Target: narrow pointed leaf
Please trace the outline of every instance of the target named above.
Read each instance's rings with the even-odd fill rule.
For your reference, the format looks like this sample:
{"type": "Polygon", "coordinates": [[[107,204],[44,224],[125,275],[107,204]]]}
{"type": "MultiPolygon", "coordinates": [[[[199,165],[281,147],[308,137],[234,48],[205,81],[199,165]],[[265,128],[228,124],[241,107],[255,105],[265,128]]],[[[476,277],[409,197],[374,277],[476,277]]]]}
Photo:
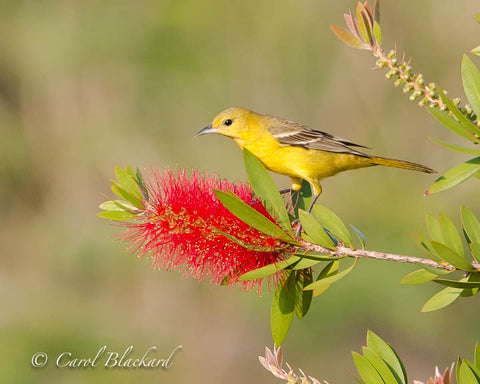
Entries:
{"type": "Polygon", "coordinates": [[[453,272],[455,271],[451,271],[444,269],[431,267],[431,266],[420,263],[414,263],[432,274],[439,275],[445,275],[453,272]]]}
{"type": "Polygon", "coordinates": [[[130,193],[119,185],[116,181],[112,180],[111,179],[112,184],[111,189],[113,193],[129,202],[139,209],[143,209],[143,202],[141,196],[140,198],[130,193]]]}
{"type": "Polygon", "coordinates": [[[480,383],[475,376],[474,372],[468,366],[465,362],[462,362],[459,367],[458,371],[457,382],[461,384],[475,384],[480,383]]]}
{"type": "Polygon", "coordinates": [[[296,316],[300,319],[304,317],[308,311],[310,307],[312,301],[313,293],[312,291],[305,291],[304,287],[311,283],[313,281],[311,268],[304,271],[296,271],[296,288],[297,290],[295,304],[295,312],[296,316]]]}
{"type": "Polygon", "coordinates": [[[471,53],[476,55],[479,56],[480,56],[480,45],[471,50],[471,53]]]}
{"type": "Polygon", "coordinates": [[[472,288],[480,288],[480,282],[466,281],[460,281],[444,279],[434,279],[433,281],[441,285],[447,286],[447,287],[471,289],[472,288]]]}
{"type": "Polygon", "coordinates": [[[106,201],[99,205],[99,208],[108,211],[125,211],[130,212],[135,210],[136,209],[134,205],[126,201],[120,200],[113,200],[109,201],[106,201]]]}
{"type": "Polygon", "coordinates": [[[480,243],[480,222],[474,214],[466,207],[462,205],[461,210],[461,216],[462,224],[464,231],[468,238],[468,242],[473,243],[480,243]]]}
{"type": "Polygon", "coordinates": [[[395,376],[392,372],[389,367],[384,360],[380,357],[371,349],[367,347],[363,347],[362,350],[363,355],[377,371],[385,384],[398,384],[397,378],[395,376]]]}
{"type": "Polygon", "coordinates": [[[382,41],[381,30],[380,26],[378,22],[375,22],[373,28],[373,30],[376,42],[377,42],[378,46],[381,46],[382,41]]]}
{"type": "Polygon", "coordinates": [[[321,260],[318,260],[306,258],[301,257],[299,261],[295,264],[293,265],[292,269],[295,270],[299,270],[309,268],[322,262],[321,260]]]}
{"type": "Polygon", "coordinates": [[[427,214],[426,219],[426,224],[428,232],[429,235],[432,240],[439,242],[443,242],[443,238],[439,221],[432,215],[431,214],[427,214]]]}
{"type": "Polygon", "coordinates": [[[237,217],[252,227],[268,235],[284,241],[290,241],[293,239],[274,223],[250,206],[233,193],[229,192],[225,192],[218,190],[214,190],[215,193],[218,198],[225,206],[228,209],[237,217]]]}
{"type": "Polygon", "coordinates": [[[367,334],[367,346],[381,358],[387,364],[399,383],[406,384],[408,382],[405,368],[395,351],[390,345],[373,332],[369,330],[367,334]]]}
{"type": "Polygon", "coordinates": [[[352,245],[352,240],[349,232],[347,228],[343,222],[338,216],[328,209],[322,205],[316,204],[313,209],[316,217],[319,221],[331,234],[344,243],[351,247],[352,245]]]}
{"type": "Polygon", "coordinates": [[[434,241],[430,242],[434,248],[439,256],[448,263],[452,265],[456,268],[465,271],[474,271],[474,269],[470,263],[465,259],[464,254],[460,255],[444,244],[434,241]]]}
{"type": "Polygon", "coordinates": [[[365,41],[363,42],[369,43],[371,40],[370,35],[371,37],[371,34],[369,28],[370,26],[367,24],[366,19],[363,14],[364,10],[364,8],[363,4],[359,2],[357,5],[356,14],[356,19],[360,36],[365,41]]]}
{"type": "Polygon", "coordinates": [[[475,173],[480,171],[480,157],[476,157],[464,163],[458,165],[454,167],[449,170],[444,174],[437,179],[434,183],[426,192],[427,195],[435,193],[449,189],[457,185],[466,180],[475,174],[475,173]]]}
{"type": "MultiPolygon", "coordinates": [[[[338,261],[333,261],[327,264],[327,265],[320,273],[317,278],[317,281],[328,277],[336,275],[338,272],[339,265],[339,261],[337,260],[338,261]]],[[[330,285],[326,286],[323,286],[313,290],[313,297],[316,297],[324,293],[330,286],[330,285]]]]}
{"type": "Polygon", "coordinates": [[[107,211],[104,211],[97,214],[99,217],[110,220],[119,221],[124,221],[133,219],[135,216],[134,214],[124,211],[118,211],[111,210],[107,211]]]}
{"type": "Polygon", "coordinates": [[[480,369],[479,369],[470,361],[466,359],[463,360],[463,361],[470,369],[474,374],[476,381],[477,379],[476,384],[480,384],[480,369]]]}
{"type": "Polygon", "coordinates": [[[136,198],[141,201],[142,199],[142,194],[139,186],[136,180],[136,177],[134,173],[133,174],[129,173],[128,169],[132,170],[128,166],[126,171],[120,167],[115,167],[115,174],[119,185],[127,192],[136,198]]]}
{"type": "Polygon", "coordinates": [[[473,257],[476,261],[480,261],[480,243],[470,243],[469,245],[471,252],[471,253],[473,257]]]}
{"type": "Polygon", "coordinates": [[[256,195],[261,199],[267,210],[278,223],[283,228],[288,231],[292,231],[289,217],[283,200],[273,179],[259,159],[252,154],[251,152],[244,148],[243,153],[244,161],[249,181],[256,195]]]}
{"type": "Polygon", "coordinates": [[[356,258],[354,262],[349,268],[348,268],[339,273],[336,274],[328,277],[323,278],[312,283],[305,287],[306,290],[315,290],[327,288],[334,283],[338,281],[344,277],[349,273],[352,271],[356,264],[356,258]]]}
{"type": "Polygon", "coordinates": [[[441,214],[439,222],[440,224],[440,229],[442,234],[443,242],[459,255],[463,256],[464,252],[462,240],[455,226],[451,220],[445,214],[441,214]]]}
{"type": "Polygon", "coordinates": [[[322,246],[334,250],[335,246],[332,240],[325,231],[322,226],[314,216],[307,212],[299,209],[299,218],[302,225],[304,229],[313,242],[322,246]]]}
{"type": "Polygon", "coordinates": [[[467,55],[463,55],[462,62],[462,76],[463,86],[469,102],[473,110],[477,116],[480,116],[480,74],[478,70],[474,64],[471,60],[467,55]]]}
{"type": "Polygon", "coordinates": [[[351,33],[345,29],[341,27],[333,25],[330,27],[337,37],[342,41],[348,45],[354,48],[361,49],[369,49],[368,45],[366,44],[356,37],[351,33]]]}
{"type": "Polygon", "coordinates": [[[356,352],[352,352],[353,359],[356,367],[361,377],[365,382],[369,384],[385,384],[380,375],[371,363],[364,357],[356,352]]]}
{"type": "Polygon", "coordinates": [[[470,121],[446,95],[444,92],[439,89],[437,89],[442,100],[448,108],[462,125],[469,131],[472,133],[473,140],[478,143],[480,139],[478,136],[480,133],[480,129],[470,121]],[[477,137],[474,136],[477,135],[477,137]]]}
{"type": "Polygon", "coordinates": [[[350,224],[351,227],[354,231],[357,236],[358,239],[361,245],[362,249],[364,249],[366,245],[366,238],[364,234],[357,228],[352,224],[350,224]]]}
{"type": "Polygon", "coordinates": [[[458,288],[447,287],[430,298],[424,305],[421,310],[421,312],[428,312],[438,310],[447,306],[457,299],[460,295],[462,293],[462,289],[458,288]]]}
{"type": "Polygon", "coordinates": [[[285,339],[291,324],[293,318],[294,312],[296,291],[295,286],[295,272],[289,271],[291,272],[285,273],[285,281],[279,283],[272,302],[271,311],[271,324],[272,336],[274,343],[279,347],[285,339]]]}
{"type": "Polygon", "coordinates": [[[474,15],[473,17],[476,22],[477,20],[477,23],[480,23],[480,14],[476,14],[478,15],[474,15]]]}
{"type": "Polygon", "coordinates": [[[215,230],[233,242],[247,249],[260,252],[270,252],[273,250],[270,248],[259,246],[255,246],[247,243],[223,231],[219,229],[214,227],[215,230]]]}
{"type": "MultiPolygon", "coordinates": [[[[453,117],[449,115],[448,111],[444,111],[431,107],[427,107],[428,111],[438,120],[446,127],[455,133],[464,138],[474,143],[478,143],[479,142],[471,132],[466,128],[464,124],[461,123],[453,117]]],[[[452,102],[453,107],[455,107],[452,102]]],[[[460,115],[462,113],[459,111],[460,115]]]]}
{"type": "Polygon", "coordinates": [[[412,272],[408,274],[401,279],[400,283],[404,285],[416,285],[423,284],[432,280],[438,277],[438,275],[424,269],[420,269],[412,272]]]}
{"type": "Polygon", "coordinates": [[[292,256],[286,260],[278,261],[280,262],[270,264],[260,268],[253,270],[241,275],[239,278],[240,281],[256,280],[257,279],[266,277],[276,273],[300,261],[302,259],[297,256],[292,256]]]}
{"type": "Polygon", "coordinates": [[[430,140],[448,149],[458,152],[472,155],[476,156],[480,156],[480,150],[478,149],[471,148],[454,145],[444,141],[432,138],[430,138],[430,140]]]}

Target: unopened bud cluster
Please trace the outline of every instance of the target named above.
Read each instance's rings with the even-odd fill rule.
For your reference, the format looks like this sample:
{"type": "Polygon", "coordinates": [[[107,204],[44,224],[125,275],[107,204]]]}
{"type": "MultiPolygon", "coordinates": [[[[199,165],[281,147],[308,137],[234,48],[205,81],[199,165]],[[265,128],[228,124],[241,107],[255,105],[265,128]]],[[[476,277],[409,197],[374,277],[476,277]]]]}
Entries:
{"type": "MultiPolygon", "coordinates": [[[[373,47],[374,54],[378,59],[375,66],[381,69],[385,68],[389,69],[385,76],[388,79],[394,79],[394,83],[395,87],[403,86],[403,92],[409,95],[410,101],[417,101],[420,107],[426,106],[442,110],[449,110],[442,100],[439,94],[435,83],[426,83],[422,73],[414,72],[412,66],[404,60],[398,60],[396,50],[391,50],[387,55],[379,45],[373,47]]],[[[467,103],[464,107],[460,107],[461,101],[458,97],[452,101],[467,118],[478,126],[480,126],[480,121],[475,114],[470,106],[467,103]]],[[[448,92],[444,91],[445,95],[448,92]]]]}

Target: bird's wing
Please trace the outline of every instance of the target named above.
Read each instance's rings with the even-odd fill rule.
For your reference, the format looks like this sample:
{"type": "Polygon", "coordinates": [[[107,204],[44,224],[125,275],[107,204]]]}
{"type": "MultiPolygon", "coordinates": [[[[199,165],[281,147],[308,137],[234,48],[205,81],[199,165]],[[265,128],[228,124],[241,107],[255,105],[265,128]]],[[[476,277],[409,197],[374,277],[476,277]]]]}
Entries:
{"type": "Polygon", "coordinates": [[[308,149],[323,150],[323,151],[354,154],[359,156],[368,157],[370,156],[350,147],[354,147],[369,148],[355,143],[346,139],[332,135],[328,133],[312,129],[298,123],[279,118],[275,118],[271,120],[269,131],[276,140],[283,146],[299,146],[308,149]]]}

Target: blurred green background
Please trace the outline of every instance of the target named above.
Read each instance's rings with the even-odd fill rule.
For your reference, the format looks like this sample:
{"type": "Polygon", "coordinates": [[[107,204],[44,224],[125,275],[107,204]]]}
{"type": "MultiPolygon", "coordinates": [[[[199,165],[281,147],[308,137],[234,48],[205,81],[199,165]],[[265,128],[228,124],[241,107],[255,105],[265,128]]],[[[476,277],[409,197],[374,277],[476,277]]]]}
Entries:
{"type": "MultiPolygon", "coordinates": [[[[232,141],[217,136],[193,137],[220,111],[231,106],[243,106],[260,112],[282,116],[375,148],[373,153],[423,163],[442,172],[466,158],[430,143],[428,136],[458,142],[455,137],[384,78],[384,72],[371,70],[375,62],[370,53],[350,49],[335,38],[328,25],[343,24],[342,13],[355,6],[355,1],[223,1],[219,0],[51,1],[0,1],[0,198],[1,218],[0,247],[2,265],[0,269],[0,378],[10,383],[128,383],[132,382],[207,383],[279,382],[261,367],[256,358],[271,342],[269,319],[271,293],[257,294],[182,278],[182,273],[152,270],[149,260],[139,260],[113,239],[119,229],[96,217],[98,204],[110,197],[109,182],[116,165],[199,168],[232,180],[246,180],[240,152],[232,141]],[[153,345],[160,350],[154,357],[165,357],[180,343],[184,349],[176,354],[171,369],[54,368],[54,358],[67,350],[76,358],[93,357],[101,346],[119,352],[133,344],[137,357],[153,345]],[[48,367],[35,369],[29,361],[34,353],[41,351],[50,354],[48,367]]],[[[285,358],[290,364],[332,384],[353,382],[350,350],[359,350],[370,328],[393,344],[406,364],[412,378],[426,380],[436,365],[446,367],[460,354],[472,358],[474,342],[480,340],[478,298],[463,299],[439,313],[420,314],[421,306],[439,287],[401,287],[398,280],[414,267],[389,263],[361,261],[355,272],[315,301],[307,319],[295,321],[285,344],[285,358]]],[[[451,191],[426,198],[422,194],[436,176],[379,167],[342,174],[323,183],[322,203],[366,233],[368,249],[420,255],[409,234],[424,229],[424,214],[446,212],[458,223],[459,206],[464,203],[478,214],[478,181],[473,180],[451,191]]],[[[478,1],[384,0],[381,11],[385,48],[397,46],[413,58],[413,66],[456,96],[463,96],[459,71],[461,55],[480,43],[480,27],[470,17],[479,12],[478,1]]],[[[286,177],[276,177],[280,188],[289,186],[286,177]]]]}

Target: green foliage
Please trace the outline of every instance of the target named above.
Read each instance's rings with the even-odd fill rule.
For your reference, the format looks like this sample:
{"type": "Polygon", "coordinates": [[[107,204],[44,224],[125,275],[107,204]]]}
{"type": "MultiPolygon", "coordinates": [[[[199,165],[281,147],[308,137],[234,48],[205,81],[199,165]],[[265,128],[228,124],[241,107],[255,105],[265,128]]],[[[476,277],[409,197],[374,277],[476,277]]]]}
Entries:
{"type": "MultiPolygon", "coordinates": [[[[373,332],[368,330],[367,337],[367,346],[362,348],[362,354],[352,352],[354,362],[360,376],[363,384],[406,384],[408,383],[406,370],[400,358],[392,347],[373,332]]],[[[475,347],[475,353],[473,362],[466,359],[458,358],[457,364],[456,375],[457,384],[480,384],[480,362],[478,357],[480,354],[480,347],[478,342],[475,347]]],[[[442,383],[452,382],[451,377],[453,374],[453,366],[445,370],[443,374],[436,370],[434,377],[431,378],[429,382],[442,383]]]]}
{"type": "Polygon", "coordinates": [[[467,259],[460,234],[451,220],[446,215],[441,214],[439,220],[431,215],[427,215],[426,224],[430,239],[420,234],[416,237],[419,246],[429,257],[442,263],[447,263],[455,268],[450,271],[435,270],[422,265],[423,269],[415,271],[407,275],[401,280],[401,284],[412,285],[427,283],[431,281],[447,287],[430,298],[423,306],[422,311],[427,312],[443,308],[456,300],[459,296],[472,296],[479,292],[480,271],[471,263],[477,261],[477,246],[480,234],[480,222],[468,208],[461,206],[462,232],[470,250],[471,258],[467,259]],[[468,276],[457,279],[447,279],[438,277],[453,272],[457,269],[466,272],[468,276]]]}
{"type": "Polygon", "coordinates": [[[135,173],[131,167],[127,165],[126,170],[119,167],[114,168],[117,180],[111,180],[112,185],[111,190],[119,197],[124,200],[111,200],[100,204],[99,208],[103,210],[103,212],[98,213],[98,216],[109,220],[120,221],[130,220],[136,216],[138,210],[143,208],[143,202],[145,187],[139,171],[135,173]]]}

